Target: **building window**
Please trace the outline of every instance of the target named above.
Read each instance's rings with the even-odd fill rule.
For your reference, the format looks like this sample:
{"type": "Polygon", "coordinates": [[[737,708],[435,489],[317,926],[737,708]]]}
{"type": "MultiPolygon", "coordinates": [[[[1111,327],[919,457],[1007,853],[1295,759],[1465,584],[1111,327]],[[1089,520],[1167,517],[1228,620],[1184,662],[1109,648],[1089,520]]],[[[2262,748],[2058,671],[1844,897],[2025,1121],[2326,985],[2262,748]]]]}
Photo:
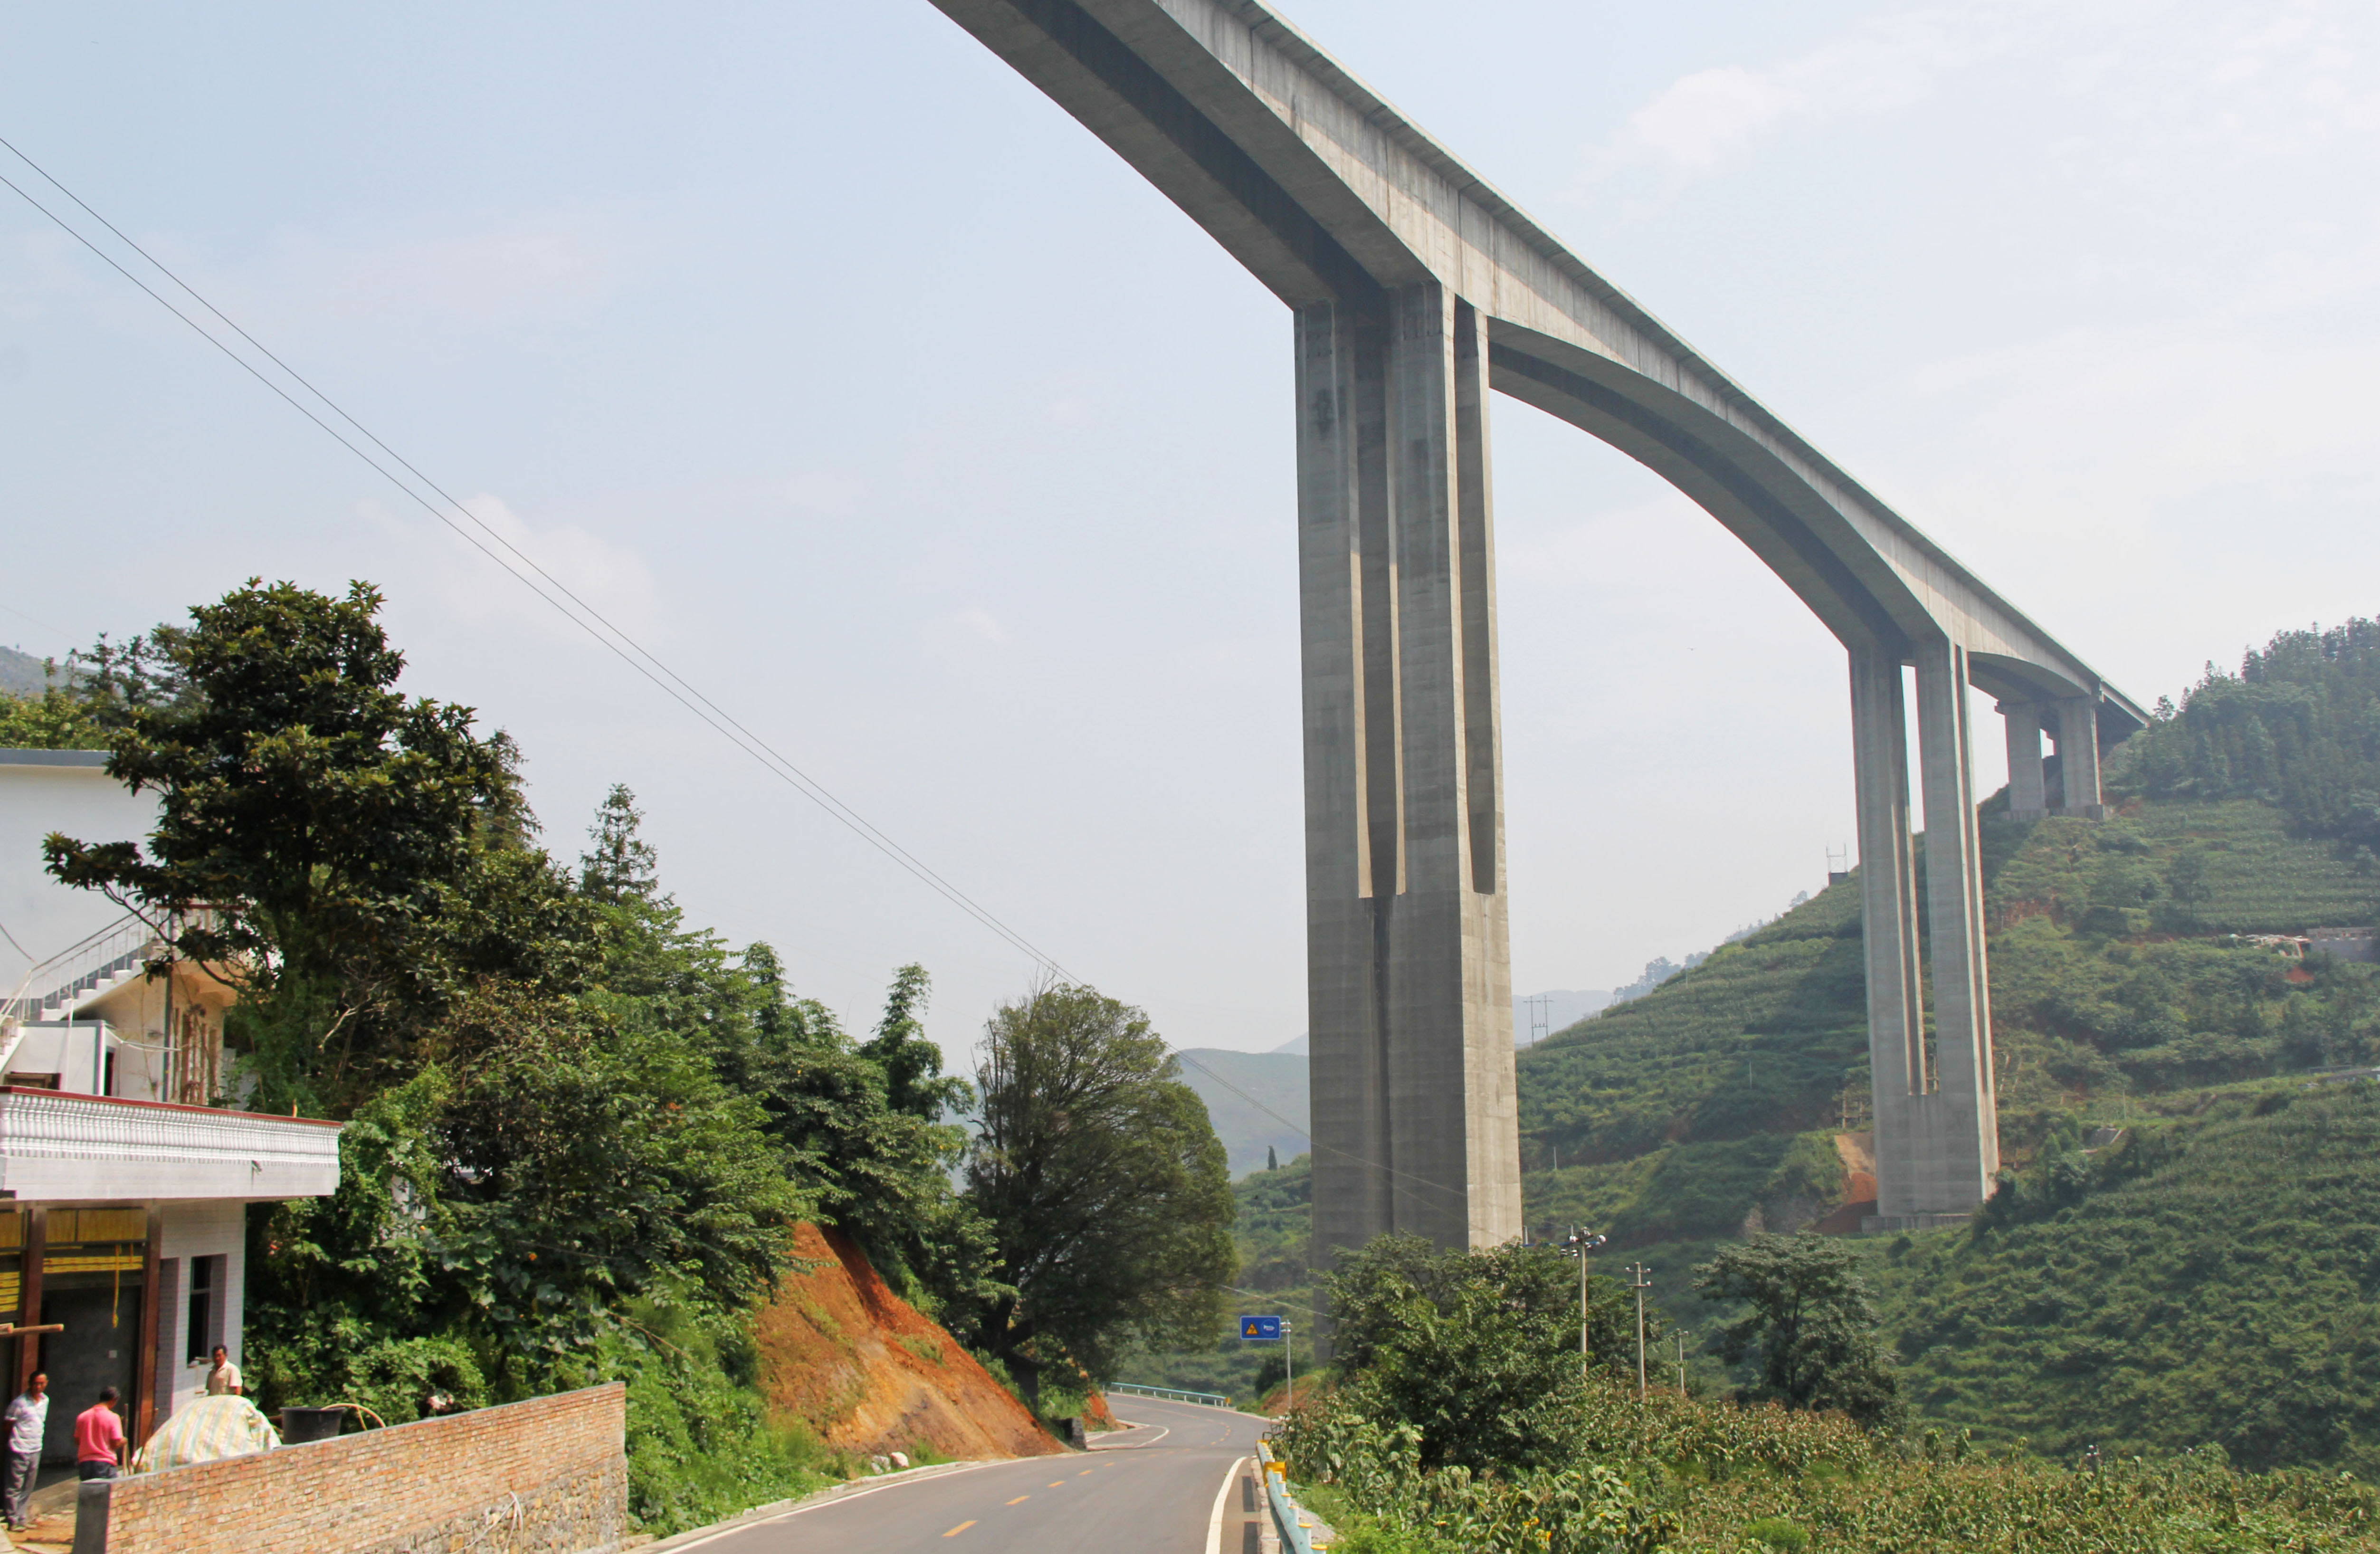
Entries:
{"type": "Polygon", "coordinates": [[[189,1361],[211,1361],[212,1350],[224,1342],[228,1258],[226,1255],[190,1257],[187,1348],[189,1361]]]}

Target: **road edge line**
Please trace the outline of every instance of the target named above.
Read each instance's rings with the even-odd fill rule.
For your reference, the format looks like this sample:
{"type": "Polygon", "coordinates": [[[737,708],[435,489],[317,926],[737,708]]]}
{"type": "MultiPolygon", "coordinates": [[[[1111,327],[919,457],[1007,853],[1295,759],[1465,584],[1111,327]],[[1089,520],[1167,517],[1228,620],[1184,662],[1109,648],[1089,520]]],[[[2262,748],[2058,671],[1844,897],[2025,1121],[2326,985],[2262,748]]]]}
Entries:
{"type": "Polygon", "coordinates": [[[1219,1488],[1212,1510],[1206,1545],[1206,1554],[1221,1554],[1221,1527],[1228,1495],[1242,1468],[1251,1459],[1244,1455],[1232,1461],[1219,1488]]]}
{"type": "Polygon", "coordinates": [[[678,1554],[751,1527],[784,1520],[804,1512],[917,1481],[940,1477],[1023,1459],[990,1459],[951,1463],[932,1464],[828,1487],[801,1498],[759,1505],[728,1520],[676,1534],[654,1543],[640,1546],[637,1554],[678,1554]]]}

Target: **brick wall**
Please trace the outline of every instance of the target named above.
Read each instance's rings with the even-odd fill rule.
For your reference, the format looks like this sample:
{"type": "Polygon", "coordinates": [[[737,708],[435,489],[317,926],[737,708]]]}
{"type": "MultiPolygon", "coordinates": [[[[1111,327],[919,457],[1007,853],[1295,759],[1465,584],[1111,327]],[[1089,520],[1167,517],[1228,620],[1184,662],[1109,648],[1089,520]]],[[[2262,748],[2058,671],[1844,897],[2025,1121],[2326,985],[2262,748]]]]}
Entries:
{"type": "Polygon", "coordinates": [[[79,1554],[425,1554],[468,1547],[501,1554],[616,1554],[627,1531],[624,1386],[614,1384],[150,1475],[130,1475],[105,1487],[87,1486],[79,1512],[76,1548],[79,1554]]]}

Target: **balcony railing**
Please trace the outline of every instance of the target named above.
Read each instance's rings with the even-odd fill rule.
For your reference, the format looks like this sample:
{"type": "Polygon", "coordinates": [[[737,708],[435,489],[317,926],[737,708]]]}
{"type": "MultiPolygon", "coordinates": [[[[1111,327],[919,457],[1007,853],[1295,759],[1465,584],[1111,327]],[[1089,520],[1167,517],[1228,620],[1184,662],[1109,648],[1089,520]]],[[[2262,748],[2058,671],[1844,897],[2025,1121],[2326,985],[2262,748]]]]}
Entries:
{"type": "Polygon", "coordinates": [[[254,1200],[325,1195],[336,1189],[338,1172],[338,1124],[246,1112],[27,1089],[0,1089],[0,1184],[19,1201],[222,1198],[254,1200]]]}

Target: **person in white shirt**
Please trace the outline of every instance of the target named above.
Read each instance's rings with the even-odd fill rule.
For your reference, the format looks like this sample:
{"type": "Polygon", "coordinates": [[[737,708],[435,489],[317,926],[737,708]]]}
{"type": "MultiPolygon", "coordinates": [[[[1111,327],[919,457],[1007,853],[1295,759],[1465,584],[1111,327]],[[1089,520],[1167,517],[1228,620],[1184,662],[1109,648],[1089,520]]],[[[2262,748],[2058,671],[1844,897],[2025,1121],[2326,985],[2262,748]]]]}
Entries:
{"type": "Polygon", "coordinates": [[[29,1503],[43,1446],[49,1405],[46,1374],[37,1372],[31,1378],[26,1391],[10,1402],[0,1420],[5,1426],[5,1461],[0,1461],[0,1499],[5,1499],[6,1520],[12,1530],[27,1525],[29,1503]]]}
{"type": "Polygon", "coordinates": [[[229,1360],[226,1347],[219,1345],[212,1350],[212,1365],[206,1377],[206,1395],[241,1395],[242,1382],[239,1369],[229,1360]]]}

